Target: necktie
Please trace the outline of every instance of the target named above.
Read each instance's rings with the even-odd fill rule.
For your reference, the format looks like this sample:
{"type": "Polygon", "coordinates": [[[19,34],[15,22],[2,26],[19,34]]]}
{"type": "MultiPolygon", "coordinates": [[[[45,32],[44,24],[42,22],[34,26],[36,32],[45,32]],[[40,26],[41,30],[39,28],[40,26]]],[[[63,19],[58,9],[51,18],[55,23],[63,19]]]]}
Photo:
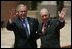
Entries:
{"type": "Polygon", "coordinates": [[[43,34],[45,34],[46,28],[47,27],[46,23],[44,23],[42,29],[43,34]]]}
{"type": "Polygon", "coordinates": [[[26,34],[28,39],[29,35],[27,24],[25,20],[23,20],[23,25],[25,28],[26,34]]]}

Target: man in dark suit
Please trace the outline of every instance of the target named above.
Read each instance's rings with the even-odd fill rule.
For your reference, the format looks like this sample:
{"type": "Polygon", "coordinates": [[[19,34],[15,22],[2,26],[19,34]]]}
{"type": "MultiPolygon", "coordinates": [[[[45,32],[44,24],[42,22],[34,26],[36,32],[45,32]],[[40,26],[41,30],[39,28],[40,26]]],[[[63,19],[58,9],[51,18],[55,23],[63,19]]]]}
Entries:
{"type": "Polygon", "coordinates": [[[36,40],[38,39],[38,35],[36,31],[38,30],[38,24],[39,24],[37,19],[33,18],[27,17],[27,6],[22,4],[21,4],[17,6],[16,11],[14,9],[11,13],[11,15],[9,20],[7,24],[7,27],[5,27],[9,30],[13,31],[15,35],[15,41],[14,48],[37,48],[36,40]]]}
{"type": "Polygon", "coordinates": [[[59,17],[57,18],[51,18],[49,12],[46,8],[42,8],[44,9],[41,9],[40,14],[42,19],[42,23],[40,23],[40,31],[39,31],[41,36],[40,40],[41,38],[41,48],[60,48],[60,29],[64,27],[65,23],[64,17],[65,15],[65,10],[64,12],[65,8],[63,8],[61,12],[62,13],[58,12],[59,16],[58,14],[59,17]]]}

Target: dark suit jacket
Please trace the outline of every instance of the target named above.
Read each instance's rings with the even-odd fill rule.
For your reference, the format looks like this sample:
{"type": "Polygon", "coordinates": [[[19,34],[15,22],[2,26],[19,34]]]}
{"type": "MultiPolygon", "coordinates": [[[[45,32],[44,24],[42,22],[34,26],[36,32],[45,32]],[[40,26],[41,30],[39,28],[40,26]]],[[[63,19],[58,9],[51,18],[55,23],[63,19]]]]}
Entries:
{"type": "Polygon", "coordinates": [[[32,18],[28,17],[27,18],[29,23],[30,29],[30,37],[28,39],[26,35],[25,28],[23,26],[22,22],[19,18],[15,18],[17,19],[10,24],[8,21],[7,28],[8,30],[12,30],[14,32],[15,36],[15,41],[14,48],[37,48],[36,40],[38,37],[37,33],[36,32],[38,29],[38,24],[39,24],[37,19],[32,18]]]}
{"type": "MultiPolygon", "coordinates": [[[[63,26],[64,28],[65,22],[66,21],[62,22],[58,20],[60,19],[56,18],[52,18],[48,19],[47,25],[47,29],[44,35],[43,33],[41,36],[41,48],[60,48],[60,30],[63,26]]],[[[42,30],[42,23],[40,26],[40,30],[42,30]]]]}

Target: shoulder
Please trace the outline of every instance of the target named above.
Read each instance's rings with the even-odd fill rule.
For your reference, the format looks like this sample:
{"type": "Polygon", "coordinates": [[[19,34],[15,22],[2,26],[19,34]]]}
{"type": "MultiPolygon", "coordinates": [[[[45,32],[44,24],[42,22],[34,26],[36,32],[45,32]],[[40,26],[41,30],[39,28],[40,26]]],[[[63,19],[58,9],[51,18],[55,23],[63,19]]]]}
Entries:
{"type": "Polygon", "coordinates": [[[59,23],[59,21],[57,17],[50,17],[49,22],[49,24],[55,24],[59,23]]]}
{"type": "Polygon", "coordinates": [[[38,21],[38,19],[36,18],[31,17],[27,17],[28,19],[34,21],[38,21]]]}
{"type": "Polygon", "coordinates": [[[58,21],[59,20],[58,17],[50,17],[49,20],[52,21],[58,21]]]}

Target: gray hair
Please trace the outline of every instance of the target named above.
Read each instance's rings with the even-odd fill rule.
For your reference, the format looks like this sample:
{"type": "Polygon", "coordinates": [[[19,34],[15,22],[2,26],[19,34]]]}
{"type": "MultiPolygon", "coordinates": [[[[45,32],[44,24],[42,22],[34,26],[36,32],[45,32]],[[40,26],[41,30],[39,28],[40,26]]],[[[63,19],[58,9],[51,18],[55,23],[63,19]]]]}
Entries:
{"type": "Polygon", "coordinates": [[[27,9],[27,6],[23,4],[19,4],[16,8],[16,11],[18,11],[20,7],[26,7],[27,9]]]}
{"type": "Polygon", "coordinates": [[[50,17],[50,14],[48,9],[47,8],[43,8],[40,10],[40,14],[43,12],[47,12],[45,13],[49,14],[50,17]]]}

